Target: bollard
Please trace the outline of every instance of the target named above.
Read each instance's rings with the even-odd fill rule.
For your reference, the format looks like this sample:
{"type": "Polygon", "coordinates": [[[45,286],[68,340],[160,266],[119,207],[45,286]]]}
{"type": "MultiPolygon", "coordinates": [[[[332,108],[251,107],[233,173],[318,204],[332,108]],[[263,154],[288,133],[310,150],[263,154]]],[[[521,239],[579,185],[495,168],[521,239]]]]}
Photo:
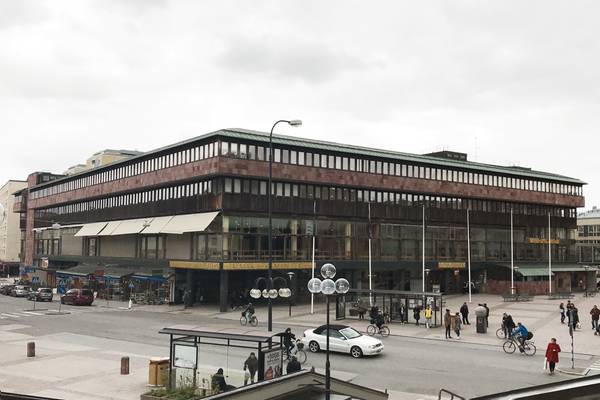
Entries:
{"type": "Polygon", "coordinates": [[[35,357],[35,342],[28,342],[27,345],[27,357],[35,357]]]}
{"type": "Polygon", "coordinates": [[[121,375],[128,375],[129,373],[129,357],[122,357],[121,360],[121,375]]]}

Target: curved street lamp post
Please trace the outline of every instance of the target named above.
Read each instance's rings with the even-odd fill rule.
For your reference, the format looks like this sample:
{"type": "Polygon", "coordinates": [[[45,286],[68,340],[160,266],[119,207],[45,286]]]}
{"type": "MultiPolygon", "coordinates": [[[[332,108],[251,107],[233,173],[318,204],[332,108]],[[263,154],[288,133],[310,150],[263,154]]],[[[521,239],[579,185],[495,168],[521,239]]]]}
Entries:
{"type": "Polygon", "coordinates": [[[325,368],[326,372],[325,389],[325,399],[330,400],[331,391],[330,388],[330,372],[329,349],[329,343],[330,339],[329,330],[330,321],[329,300],[329,295],[340,294],[346,294],[349,290],[349,283],[344,277],[334,281],[333,280],[336,274],[336,269],[334,265],[328,262],[321,267],[321,274],[324,279],[312,278],[308,283],[308,289],[310,293],[315,294],[321,293],[325,295],[326,299],[327,318],[326,321],[326,363],[325,368]]]}
{"type": "MultiPolygon", "coordinates": [[[[298,127],[302,125],[302,120],[278,120],[272,126],[269,137],[269,165],[268,188],[268,278],[267,283],[271,285],[266,288],[269,290],[273,289],[272,266],[272,173],[273,153],[272,138],[275,127],[280,123],[286,123],[293,127],[298,127]]],[[[268,296],[268,331],[272,331],[272,297],[268,296]]]]}

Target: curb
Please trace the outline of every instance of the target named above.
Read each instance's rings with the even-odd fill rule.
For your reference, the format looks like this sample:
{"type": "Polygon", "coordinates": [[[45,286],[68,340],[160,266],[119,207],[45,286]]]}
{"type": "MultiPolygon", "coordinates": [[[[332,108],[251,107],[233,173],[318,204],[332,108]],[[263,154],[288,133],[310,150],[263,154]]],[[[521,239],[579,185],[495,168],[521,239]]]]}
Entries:
{"type": "Polygon", "coordinates": [[[580,376],[585,376],[589,373],[590,369],[589,368],[585,368],[585,369],[580,368],[580,370],[583,370],[583,372],[578,372],[574,371],[564,370],[560,368],[556,368],[556,370],[567,375],[580,376]]]}

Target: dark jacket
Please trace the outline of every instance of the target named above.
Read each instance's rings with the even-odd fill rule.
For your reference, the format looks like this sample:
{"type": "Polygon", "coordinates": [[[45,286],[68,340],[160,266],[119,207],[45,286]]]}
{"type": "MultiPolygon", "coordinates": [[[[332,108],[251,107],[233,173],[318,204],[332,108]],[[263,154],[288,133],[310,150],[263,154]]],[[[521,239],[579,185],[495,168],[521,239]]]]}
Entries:
{"type": "Polygon", "coordinates": [[[251,374],[253,374],[257,371],[258,367],[258,361],[256,357],[248,357],[245,362],[244,365],[247,367],[251,374]]]}
{"type": "Polygon", "coordinates": [[[467,315],[469,314],[469,310],[467,305],[465,304],[462,305],[460,309],[460,313],[463,315],[467,315]]]}
{"type": "Polygon", "coordinates": [[[227,388],[227,383],[226,385],[225,379],[223,375],[219,373],[217,373],[212,376],[212,380],[211,385],[213,389],[213,390],[217,390],[220,392],[225,392],[227,388]]]}
{"type": "Polygon", "coordinates": [[[421,310],[419,306],[416,306],[413,310],[413,315],[416,320],[420,319],[420,314],[421,310]]]}
{"type": "Polygon", "coordinates": [[[293,358],[288,363],[286,369],[287,374],[288,374],[300,371],[301,370],[301,366],[300,362],[293,358]]]}
{"type": "Polygon", "coordinates": [[[513,317],[509,315],[503,320],[504,326],[510,333],[511,331],[515,329],[516,326],[512,318],[513,317]]]}
{"type": "Polygon", "coordinates": [[[592,320],[599,320],[600,318],[600,309],[596,307],[594,307],[590,312],[591,317],[592,315],[592,320]]]}

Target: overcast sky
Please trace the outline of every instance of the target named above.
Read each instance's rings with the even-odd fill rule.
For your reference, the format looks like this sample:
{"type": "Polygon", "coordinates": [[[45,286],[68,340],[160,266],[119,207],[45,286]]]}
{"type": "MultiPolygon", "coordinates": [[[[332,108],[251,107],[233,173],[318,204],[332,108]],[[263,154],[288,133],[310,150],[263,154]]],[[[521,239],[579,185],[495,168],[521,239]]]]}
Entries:
{"type": "Polygon", "coordinates": [[[23,179],[35,169],[60,173],[103,148],[149,150],[221,128],[232,127],[268,130],[277,118],[300,118],[305,123],[302,128],[279,127],[279,133],[417,153],[446,149],[469,153],[470,160],[505,165],[519,165],[579,178],[589,183],[584,190],[587,206],[600,205],[600,182],[598,168],[600,112],[600,2],[596,1],[347,1],[239,1],[95,0],[48,1],[0,0],[0,180],[23,179]]]}

